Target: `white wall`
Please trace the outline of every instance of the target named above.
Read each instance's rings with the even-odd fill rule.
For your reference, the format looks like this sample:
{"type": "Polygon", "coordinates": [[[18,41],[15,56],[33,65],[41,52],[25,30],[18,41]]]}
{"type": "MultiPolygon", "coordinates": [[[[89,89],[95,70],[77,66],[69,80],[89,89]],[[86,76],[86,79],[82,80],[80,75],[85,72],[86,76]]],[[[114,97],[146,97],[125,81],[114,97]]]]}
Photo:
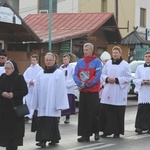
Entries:
{"type": "Polygon", "coordinates": [[[150,0],[136,0],[136,4],[134,5],[136,5],[135,10],[135,26],[138,26],[138,31],[140,32],[144,32],[145,34],[145,28],[141,27],[140,26],[140,8],[145,8],[146,10],[146,28],[150,28],[150,18],[149,20],[150,14],[150,0]]]}
{"type": "Polygon", "coordinates": [[[58,0],[57,3],[57,13],[77,13],[78,11],[78,0],[58,0]]]}
{"type": "Polygon", "coordinates": [[[38,13],[38,0],[20,0],[19,3],[19,13],[22,18],[26,17],[28,14],[34,14],[38,13]]]}

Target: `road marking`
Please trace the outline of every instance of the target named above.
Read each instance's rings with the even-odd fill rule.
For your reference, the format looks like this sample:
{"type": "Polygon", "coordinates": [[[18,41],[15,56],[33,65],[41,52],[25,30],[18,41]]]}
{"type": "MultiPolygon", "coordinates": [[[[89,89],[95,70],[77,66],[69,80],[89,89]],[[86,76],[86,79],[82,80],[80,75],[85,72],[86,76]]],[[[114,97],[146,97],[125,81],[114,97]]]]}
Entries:
{"type": "Polygon", "coordinates": [[[98,143],[94,143],[96,144],[91,144],[83,146],[73,148],[67,149],[65,150],[80,150],[78,149],[87,150],[94,150],[103,148],[113,146],[117,144],[110,144],[98,143]],[[96,146],[96,147],[95,148],[95,146],[96,146]]]}
{"type": "Polygon", "coordinates": [[[135,140],[145,138],[150,137],[150,135],[137,135],[128,137],[124,138],[126,139],[131,139],[135,140]]]}
{"type": "Polygon", "coordinates": [[[107,145],[103,145],[95,147],[94,147],[87,149],[82,149],[85,150],[98,150],[102,148],[110,147],[115,145],[117,144],[105,144],[107,145]]]}

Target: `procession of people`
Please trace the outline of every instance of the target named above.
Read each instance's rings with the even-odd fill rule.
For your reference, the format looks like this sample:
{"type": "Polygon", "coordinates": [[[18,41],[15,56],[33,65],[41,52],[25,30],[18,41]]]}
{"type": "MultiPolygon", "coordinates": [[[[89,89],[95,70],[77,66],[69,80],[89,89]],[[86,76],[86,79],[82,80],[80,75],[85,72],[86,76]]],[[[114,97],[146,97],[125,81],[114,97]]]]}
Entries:
{"type": "MultiPolygon", "coordinates": [[[[85,43],[83,46],[83,57],[78,60],[75,68],[70,64],[71,60],[70,55],[66,53],[62,55],[62,64],[57,65],[57,59],[55,54],[49,52],[44,55],[44,65],[43,69],[38,63],[40,57],[36,54],[32,54],[30,58],[31,64],[25,71],[23,75],[20,74],[17,65],[14,60],[7,60],[7,56],[4,50],[0,51],[0,66],[1,67],[0,83],[0,146],[6,147],[6,150],[17,150],[19,146],[23,146],[23,141],[25,129],[25,123],[30,120],[33,126],[36,123],[36,128],[34,129],[35,135],[36,146],[43,148],[47,145],[55,145],[59,143],[61,136],[59,129],[59,125],[61,117],[65,117],[64,123],[67,124],[71,123],[71,116],[76,113],[74,90],[75,83],[78,87],[79,93],[79,108],[77,130],[77,135],[80,136],[77,140],[79,142],[90,142],[90,137],[94,134],[94,140],[97,141],[108,136],[113,135],[113,138],[120,138],[120,135],[124,135],[125,113],[127,102],[128,87],[132,79],[131,72],[128,62],[125,61],[122,56],[122,51],[121,47],[117,46],[112,47],[111,55],[107,51],[103,52],[99,59],[95,53],[94,45],[90,43],[85,43]],[[15,116],[13,108],[12,101],[16,106],[24,104],[27,104],[30,112],[29,114],[19,118],[15,116]],[[32,117],[34,120],[36,116],[36,122],[33,122],[32,117]]],[[[136,71],[133,81],[135,85],[135,91],[138,95],[138,107],[135,124],[135,132],[140,134],[144,131],[150,132],[150,92],[148,92],[150,89],[150,53],[148,50],[144,55],[145,64],[139,66],[136,71]]]]}

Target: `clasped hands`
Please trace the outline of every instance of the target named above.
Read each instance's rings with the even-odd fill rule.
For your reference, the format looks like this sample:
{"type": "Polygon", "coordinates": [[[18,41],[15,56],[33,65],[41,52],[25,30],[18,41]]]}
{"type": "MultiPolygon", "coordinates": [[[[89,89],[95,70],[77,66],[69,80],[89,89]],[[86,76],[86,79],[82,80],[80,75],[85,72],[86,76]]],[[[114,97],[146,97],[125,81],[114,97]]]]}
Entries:
{"type": "Polygon", "coordinates": [[[29,83],[30,85],[34,85],[34,83],[32,79],[29,83]]]}
{"type": "Polygon", "coordinates": [[[9,99],[13,98],[13,93],[11,92],[4,92],[3,91],[2,96],[9,99]]]}
{"type": "Polygon", "coordinates": [[[108,83],[111,83],[112,84],[116,82],[116,79],[114,78],[109,78],[107,79],[108,83]]]}

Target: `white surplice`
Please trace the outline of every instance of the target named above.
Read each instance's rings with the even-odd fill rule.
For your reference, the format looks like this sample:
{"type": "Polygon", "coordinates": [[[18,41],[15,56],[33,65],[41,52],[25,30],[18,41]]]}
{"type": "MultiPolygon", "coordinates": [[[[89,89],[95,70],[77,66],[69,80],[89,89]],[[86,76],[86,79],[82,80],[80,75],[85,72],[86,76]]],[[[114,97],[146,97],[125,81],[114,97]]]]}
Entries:
{"type": "Polygon", "coordinates": [[[74,91],[75,83],[73,79],[74,67],[72,65],[68,64],[67,67],[62,67],[65,65],[61,65],[59,69],[62,71],[65,77],[66,86],[67,92],[69,94],[74,94],[74,91]],[[67,70],[67,75],[65,76],[66,72],[67,70]]]}
{"type": "Polygon", "coordinates": [[[136,71],[134,77],[133,81],[135,85],[135,92],[138,92],[138,102],[139,104],[144,103],[142,104],[146,103],[149,103],[150,105],[150,85],[144,84],[145,85],[140,84],[142,83],[142,80],[150,80],[150,67],[144,67],[144,64],[138,66],[136,71]]]}
{"type": "Polygon", "coordinates": [[[67,93],[65,82],[65,78],[62,71],[58,69],[51,73],[44,73],[43,69],[39,74],[38,74],[34,89],[33,96],[32,107],[34,110],[38,110],[38,116],[43,116],[56,117],[60,117],[61,115],[61,110],[64,110],[69,108],[67,93]]]}
{"type": "Polygon", "coordinates": [[[129,65],[126,61],[122,60],[120,64],[119,65],[113,64],[112,65],[112,60],[109,60],[105,65],[102,71],[102,76],[101,76],[104,81],[105,81],[107,77],[114,78],[118,78],[119,82],[119,84],[113,83],[115,84],[106,83],[103,90],[100,103],[105,104],[115,105],[119,106],[126,105],[127,103],[127,92],[129,84],[131,80],[131,71],[129,65]]]}
{"type": "Polygon", "coordinates": [[[28,93],[24,98],[24,103],[25,103],[27,104],[30,111],[30,114],[25,116],[31,118],[32,118],[33,112],[34,111],[31,107],[31,100],[32,98],[34,85],[36,81],[37,74],[42,70],[43,70],[41,66],[38,65],[40,64],[37,64],[33,66],[34,65],[32,65],[26,69],[26,70],[23,75],[27,84],[28,89],[28,93]],[[32,80],[34,84],[32,85],[28,83],[32,80]]]}

